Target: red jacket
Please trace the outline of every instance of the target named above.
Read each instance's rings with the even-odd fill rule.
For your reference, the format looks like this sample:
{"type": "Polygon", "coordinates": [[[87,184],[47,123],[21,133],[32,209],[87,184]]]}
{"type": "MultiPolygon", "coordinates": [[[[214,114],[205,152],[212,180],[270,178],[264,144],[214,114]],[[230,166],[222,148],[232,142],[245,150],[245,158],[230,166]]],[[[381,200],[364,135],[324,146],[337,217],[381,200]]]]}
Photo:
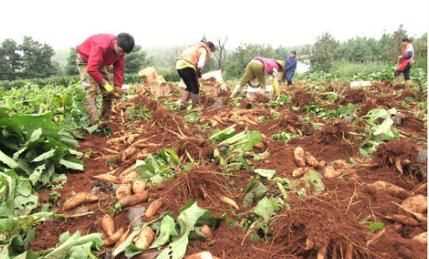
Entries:
{"type": "Polygon", "coordinates": [[[114,82],[113,82],[115,86],[120,87],[122,86],[124,79],[124,69],[125,59],[124,54],[119,55],[114,51],[114,47],[113,43],[116,38],[116,35],[104,34],[98,34],[92,36],[88,38],[81,44],[77,47],[77,51],[83,61],[87,63],[87,72],[100,86],[104,77],[102,73],[100,72],[100,68],[113,64],[114,82]]]}

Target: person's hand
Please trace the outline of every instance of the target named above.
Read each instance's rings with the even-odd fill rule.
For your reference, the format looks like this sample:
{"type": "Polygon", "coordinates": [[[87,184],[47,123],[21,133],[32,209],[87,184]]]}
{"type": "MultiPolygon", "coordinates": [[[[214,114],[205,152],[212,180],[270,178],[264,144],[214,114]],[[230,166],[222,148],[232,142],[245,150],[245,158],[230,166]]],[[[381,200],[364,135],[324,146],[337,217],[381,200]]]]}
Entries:
{"type": "Polygon", "coordinates": [[[113,90],[114,92],[114,87],[111,83],[106,81],[105,83],[104,81],[103,87],[106,92],[111,93],[113,90]]]}
{"type": "Polygon", "coordinates": [[[277,77],[278,73],[279,72],[275,69],[274,68],[272,73],[273,77],[277,77]]]}

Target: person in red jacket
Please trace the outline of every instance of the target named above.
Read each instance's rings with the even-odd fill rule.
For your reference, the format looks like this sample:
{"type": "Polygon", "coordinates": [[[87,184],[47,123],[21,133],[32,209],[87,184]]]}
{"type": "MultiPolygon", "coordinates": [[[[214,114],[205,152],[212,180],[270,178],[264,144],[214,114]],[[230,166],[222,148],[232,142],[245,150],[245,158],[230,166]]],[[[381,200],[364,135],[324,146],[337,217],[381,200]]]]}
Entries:
{"type": "Polygon", "coordinates": [[[81,81],[86,90],[87,94],[85,104],[91,123],[94,124],[99,120],[96,103],[97,92],[101,92],[103,99],[102,104],[101,119],[106,120],[110,115],[112,100],[115,92],[120,92],[124,79],[125,54],[131,52],[134,47],[134,39],[129,33],[121,33],[116,36],[111,34],[98,34],[91,36],[76,48],[77,58],[77,63],[79,68],[81,81]]]}

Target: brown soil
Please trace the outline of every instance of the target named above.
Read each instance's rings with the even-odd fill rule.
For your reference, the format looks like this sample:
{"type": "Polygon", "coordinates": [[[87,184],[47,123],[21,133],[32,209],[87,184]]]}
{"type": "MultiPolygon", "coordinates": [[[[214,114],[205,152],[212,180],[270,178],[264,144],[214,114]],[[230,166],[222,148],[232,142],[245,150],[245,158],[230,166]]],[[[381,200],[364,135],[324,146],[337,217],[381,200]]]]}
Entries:
{"type": "Polygon", "coordinates": [[[381,166],[386,166],[391,168],[399,173],[403,172],[409,175],[414,176],[421,180],[426,179],[427,160],[423,161],[418,161],[417,157],[418,157],[419,150],[418,146],[414,143],[408,140],[402,139],[397,140],[393,140],[379,146],[375,154],[375,159],[379,164],[381,166]],[[400,164],[398,166],[398,160],[400,164]]]}
{"type": "MultiPolygon", "coordinates": [[[[179,171],[175,178],[156,187],[150,187],[148,201],[137,206],[146,206],[154,199],[163,198],[164,203],[160,212],[170,211],[175,215],[191,200],[197,201],[200,206],[206,208],[223,219],[219,227],[213,230],[214,237],[210,240],[191,240],[188,247],[187,254],[206,250],[223,259],[260,258],[281,258],[308,259],[316,258],[321,247],[326,246],[326,258],[344,258],[347,251],[352,254],[350,258],[375,259],[399,258],[426,259],[426,248],[410,239],[415,235],[428,230],[425,224],[410,226],[393,221],[391,216],[405,213],[398,206],[403,200],[386,193],[374,192],[366,185],[380,180],[389,182],[410,191],[426,195],[426,178],[406,177],[396,172],[395,159],[410,160],[410,165],[418,165],[417,153],[422,146],[407,138],[389,142],[380,146],[374,157],[378,166],[369,167],[368,163],[362,163],[358,154],[359,142],[350,131],[361,132],[356,126],[341,120],[329,122],[319,130],[315,130],[301,119],[306,115],[301,112],[293,112],[287,107],[277,108],[276,112],[280,113],[280,118],[271,119],[272,111],[258,104],[248,108],[249,103],[242,102],[240,108],[228,106],[228,98],[218,99],[219,93],[208,88],[203,99],[202,118],[204,123],[217,116],[219,130],[235,123],[238,131],[246,129],[259,130],[264,136],[264,145],[258,152],[266,150],[270,153],[269,157],[260,161],[252,161],[253,168],[275,169],[277,176],[291,178],[293,170],[297,168],[294,159],[294,149],[299,146],[319,160],[329,162],[339,159],[358,161],[338,178],[323,179],[326,190],[320,194],[298,197],[292,191],[287,201],[288,209],[284,209],[274,217],[269,225],[271,231],[267,240],[255,241],[238,224],[250,210],[241,206],[245,188],[255,174],[245,169],[227,176],[211,159],[214,148],[208,138],[214,128],[204,129],[199,125],[185,123],[183,112],[171,112],[145,91],[133,100],[116,103],[111,123],[113,134],[109,137],[90,136],[81,143],[80,150],[90,156],[85,161],[85,172],[68,174],[68,181],[61,192],[61,198],[55,206],[60,214],[65,199],[81,191],[93,191],[100,198],[99,202],[79,207],[66,215],[81,214],[89,211],[93,214],[63,220],[59,219],[40,224],[36,231],[37,238],[31,244],[32,249],[39,250],[52,247],[57,243],[59,235],[66,231],[86,233],[100,232],[99,219],[106,213],[110,213],[115,200],[112,185],[93,180],[92,176],[115,170],[115,175],[134,164],[136,159],[143,159],[148,155],[168,146],[176,150],[182,162],[190,162],[188,154],[197,164],[188,172],[179,171]],[[128,121],[122,117],[125,109],[134,105],[145,105],[152,113],[152,119],[147,121],[128,121]],[[303,132],[305,136],[290,141],[286,144],[271,140],[272,134],[283,130],[303,132]],[[378,239],[368,228],[368,221],[383,222],[385,231],[378,239]],[[233,200],[240,206],[238,211],[220,200],[223,195],[233,200]],[[126,156],[123,155],[129,147],[135,147],[135,152],[126,156]],[[245,116],[254,123],[236,121],[245,116]],[[257,119],[263,116],[268,119],[261,122],[257,119]],[[219,99],[222,105],[217,106],[219,99]]],[[[395,107],[396,103],[388,103],[392,89],[390,84],[380,83],[364,92],[348,90],[344,95],[344,101],[360,104],[360,111],[363,115],[372,108],[387,105],[395,107]]],[[[425,131],[417,131],[425,125],[407,114],[400,126],[401,130],[423,136],[425,131]]],[[[313,101],[313,97],[298,84],[298,90],[292,89],[293,105],[303,107],[313,101]]],[[[117,228],[129,226],[128,209],[124,209],[114,217],[117,228]]],[[[274,183],[267,181],[271,195],[277,192],[274,183]]],[[[48,201],[49,193],[45,191],[40,194],[41,200],[48,201]]],[[[333,85],[331,90],[338,90],[344,87],[333,85]]],[[[406,172],[410,172],[411,168],[404,167],[406,172]]]]}
{"type": "Polygon", "coordinates": [[[311,94],[308,93],[302,89],[298,89],[300,90],[295,91],[293,98],[293,102],[294,106],[302,107],[307,105],[311,103],[312,99],[312,98],[311,94]]]}
{"type": "Polygon", "coordinates": [[[327,124],[321,129],[319,139],[320,137],[320,143],[327,144],[335,142],[341,141],[344,139],[349,137],[349,133],[351,130],[351,126],[346,123],[347,122],[341,121],[335,121],[335,122],[328,124],[327,124]]]}
{"type": "Polygon", "coordinates": [[[342,102],[343,104],[346,103],[360,103],[364,102],[366,98],[366,94],[364,90],[362,89],[347,89],[344,93],[344,98],[342,102]]]}

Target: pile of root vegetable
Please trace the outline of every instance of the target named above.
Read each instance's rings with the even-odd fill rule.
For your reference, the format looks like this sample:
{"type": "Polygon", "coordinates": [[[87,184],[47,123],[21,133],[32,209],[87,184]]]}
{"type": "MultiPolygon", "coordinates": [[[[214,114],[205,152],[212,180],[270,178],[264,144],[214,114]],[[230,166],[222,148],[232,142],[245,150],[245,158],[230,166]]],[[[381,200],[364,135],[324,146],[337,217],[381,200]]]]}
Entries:
{"type": "MultiPolygon", "coordinates": [[[[272,101],[250,102],[243,98],[230,99],[227,93],[219,92],[214,84],[208,82],[202,86],[201,109],[176,110],[176,102],[181,89],[172,84],[153,87],[137,84],[126,97],[115,103],[111,123],[112,134],[108,136],[91,135],[80,143],[80,151],[85,154],[85,172],[70,173],[55,207],[58,212],[64,213],[66,219],[46,221],[38,226],[31,249],[40,250],[55,246],[61,233],[79,231],[84,234],[98,232],[103,234],[103,247],[98,253],[99,258],[183,258],[318,258],[346,258],[426,258],[427,205],[426,96],[417,89],[382,81],[362,89],[351,89],[346,83],[327,83],[323,84],[299,83],[291,87],[283,86],[282,95],[272,101]]],[[[49,194],[41,192],[40,199],[47,201],[49,194]]]]}

